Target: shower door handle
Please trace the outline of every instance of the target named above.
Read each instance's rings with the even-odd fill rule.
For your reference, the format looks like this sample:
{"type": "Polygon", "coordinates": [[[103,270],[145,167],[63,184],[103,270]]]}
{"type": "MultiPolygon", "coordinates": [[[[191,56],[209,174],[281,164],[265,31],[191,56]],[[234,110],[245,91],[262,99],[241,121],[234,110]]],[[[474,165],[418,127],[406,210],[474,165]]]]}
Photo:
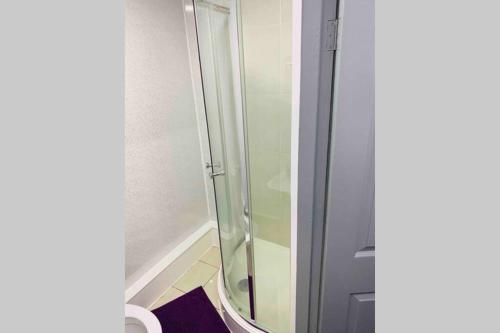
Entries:
{"type": "Polygon", "coordinates": [[[210,178],[212,178],[212,179],[217,176],[224,175],[225,175],[225,171],[224,170],[220,170],[220,171],[212,173],[211,171],[209,174],[210,178]]]}

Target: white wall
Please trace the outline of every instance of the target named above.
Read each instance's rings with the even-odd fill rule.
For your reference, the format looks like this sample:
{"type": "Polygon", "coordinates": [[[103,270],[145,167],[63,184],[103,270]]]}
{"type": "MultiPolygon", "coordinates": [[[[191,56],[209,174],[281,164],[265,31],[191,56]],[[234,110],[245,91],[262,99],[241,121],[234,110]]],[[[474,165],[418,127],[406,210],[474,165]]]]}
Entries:
{"type": "Polygon", "coordinates": [[[190,72],[182,0],[126,0],[125,33],[125,179],[125,231],[126,253],[126,286],[130,285],[177,245],[209,219],[200,148],[200,139],[197,128],[194,99],[190,72]]]}

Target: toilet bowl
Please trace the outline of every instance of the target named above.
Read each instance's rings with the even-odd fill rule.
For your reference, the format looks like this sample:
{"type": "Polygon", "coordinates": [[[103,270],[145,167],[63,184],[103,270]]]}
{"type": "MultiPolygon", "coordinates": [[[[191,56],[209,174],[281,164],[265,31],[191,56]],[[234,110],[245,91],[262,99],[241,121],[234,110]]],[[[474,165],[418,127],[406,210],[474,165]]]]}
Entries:
{"type": "Polygon", "coordinates": [[[162,333],[162,329],[159,321],[153,313],[146,309],[142,307],[135,305],[129,304],[125,304],[125,333],[162,333]]]}

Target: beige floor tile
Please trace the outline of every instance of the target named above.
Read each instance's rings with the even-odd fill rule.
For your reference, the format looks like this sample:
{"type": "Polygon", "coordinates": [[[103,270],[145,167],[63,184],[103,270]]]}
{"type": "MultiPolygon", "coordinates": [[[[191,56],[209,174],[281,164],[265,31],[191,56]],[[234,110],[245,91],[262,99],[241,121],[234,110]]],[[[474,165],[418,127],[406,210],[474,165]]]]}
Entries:
{"type": "Polygon", "coordinates": [[[152,305],[150,309],[152,310],[157,308],[185,294],[185,293],[173,287],[171,287],[162,295],[154,305],[152,305]]]}
{"type": "Polygon", "coordinates": [[[201,261],[217,268],[219,268],[221,264],[220,249],[217,247],[213,246],[200,258],[200,262],[201,261]]]}
{"type": "Polygon", "coordinates": [[[174,287],[184,292],[188,292],[199,286],[204,286],[210,279],[214,275],[217,270],[216,268],[207,264],[199,261],[189,269],[174,285],[174,287]]]}
{"type": "Polygon", "coordinates": [[[216,309],[220,310],[220,300],[218,295],[217,286],[217,281],[218,273],[217,271],[203,287],[204,290],[208,296],[210,300],[216,309]]]}

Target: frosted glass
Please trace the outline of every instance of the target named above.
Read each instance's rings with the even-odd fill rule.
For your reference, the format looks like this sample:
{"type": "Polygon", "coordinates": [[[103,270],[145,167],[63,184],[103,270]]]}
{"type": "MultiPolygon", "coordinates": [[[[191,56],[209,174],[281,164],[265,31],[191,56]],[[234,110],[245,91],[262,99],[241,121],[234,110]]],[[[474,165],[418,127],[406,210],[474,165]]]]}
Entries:
{"type": "Polygon", "coordinates": [[[234,309],[242,316],[256,325],[274,333],[288,333],[290,329],[290,165],[291,81],[291,0],[195,0],[195,8],[205,104],[214,172],[224,170],[225,174],[214,178],[218,222],[220,235],[226,293],[234,309]],[[254,305],[254,321],[250,307],[254,305]],[[246,279],[253,275],[253,284],[246,279]]]}
{"type": "Polygon", "coordinates": [[[224,170],[225,174],[213,178],[216,196],[216,204],[221,248],[224,280],[228,298],[235,309],[246,318],[250,320],[250,308],[248,287],[247,254],[243,250],[245,242],[244,201],[243,193],[244,187],[242,176],[245,171],[241,161],[241,151],[244,147],[239,140],[237,117],[239,112],[236,106],[231,55],[228,11],[202,2],[196,2],[196,13],[199,50],[203,81],[205,104],[213,168],[211,172],[219,172],[224,170]]]}

